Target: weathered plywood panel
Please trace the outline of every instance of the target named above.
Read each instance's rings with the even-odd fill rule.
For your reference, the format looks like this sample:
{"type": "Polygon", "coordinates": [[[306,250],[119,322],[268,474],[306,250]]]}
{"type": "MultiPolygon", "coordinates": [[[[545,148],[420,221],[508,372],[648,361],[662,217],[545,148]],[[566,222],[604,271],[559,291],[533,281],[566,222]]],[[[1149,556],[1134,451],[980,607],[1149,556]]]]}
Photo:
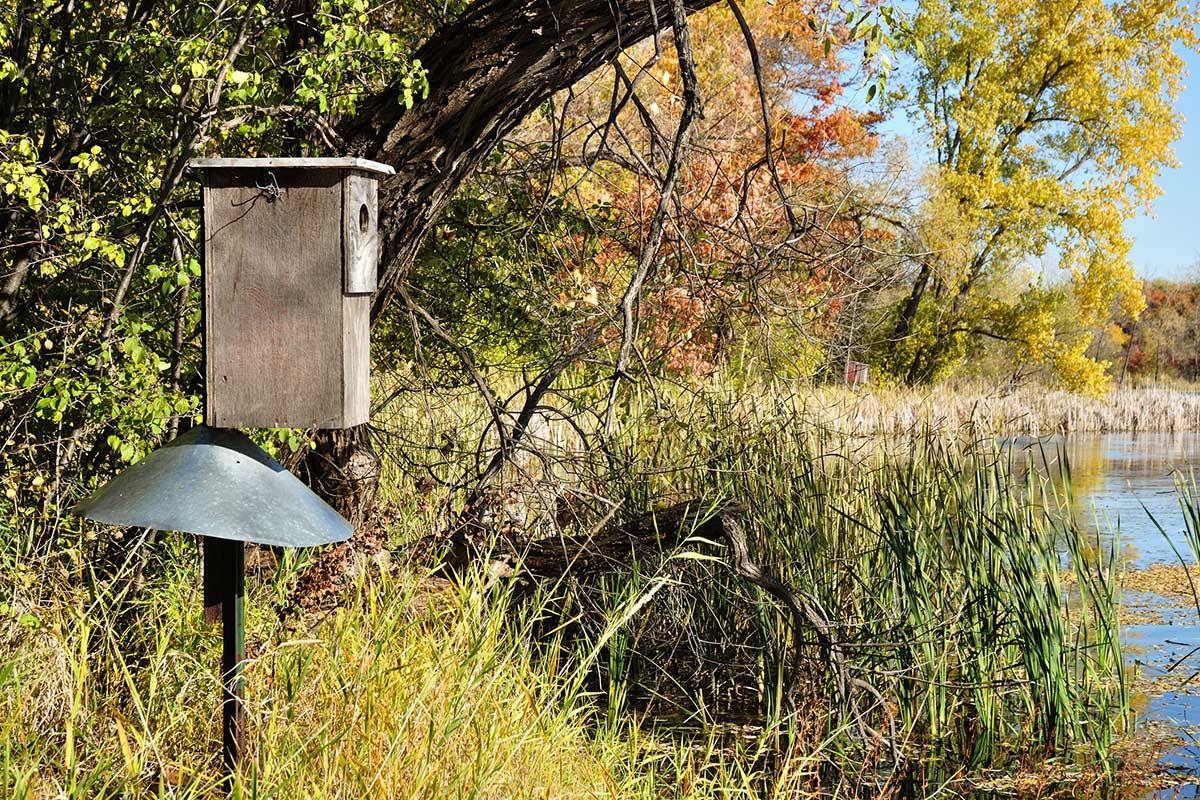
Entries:
{"type": "Polygon", "coordinates": [[[376,176],[358,173],[349,173],[343,183],[343,245],[345,265],[344,291],[348,294],[368,294],[375,291],[377,280],[378,241],[377,230],[377,181],[376,176]]]}
{"type": "Polygon", "coordinates": [[[343,300],[343,338],[345,405],[344,426],[363,424],[369,421],[370,409],[369,383],[370,365],[369,322],[372,297],[367,294],[345,296],[343,300]]]}
{"type": "Polygon", "coordinates": [[[218,427],[343,427],[344,400],[342,263],[343,173],[339,170],[231,169],[208,171],[205,195],[205,266],[207,407],[206,422],[218,427]],[[278,196],[273,201],[268,187],[278,184],[278,196]]]}

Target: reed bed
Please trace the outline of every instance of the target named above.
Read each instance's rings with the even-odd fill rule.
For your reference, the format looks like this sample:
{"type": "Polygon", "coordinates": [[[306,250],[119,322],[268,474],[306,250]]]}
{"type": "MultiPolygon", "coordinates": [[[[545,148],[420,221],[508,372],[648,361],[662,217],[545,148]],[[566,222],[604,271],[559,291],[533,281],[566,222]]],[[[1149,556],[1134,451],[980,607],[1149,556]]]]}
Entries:
{"type": "Polygon", "coordinates": [[[1038,386],[1001,391],[978,385],[951,386],[941,385],[920,389],[889,388],[854,390],[838,387],[810,387],[796,388],[778,385],[738,394],[748,404],[787,402],[794,414],[808,419],[819,428],[848,435],[898,436],[927,430],[960,431],[999,436],[1123,432],[1176,432],[1200,430],[1200,393],[1172,388],[1145,388],[1114,390],[1098,399],[1038,386]]]}
{"type": "MultiPolygon", "coordinates": [[[[939,434],[974,439],[1083,433],[1200,431],[1200,393],[1178,388],[1140,388],[1117,390],[1097,399],[1037,386],[1004,391],[977,383],[947,384],[921,389],[885,387],[859,389],[780,382],[739,386],[718,376],[703,386],[666,386],[629,394],[617,415],[618,427],[679,423],[686,440],[690,421],[706,414],[714,403],[745,419],[751,430],[757,420],[786,418],[794,426],[825,434],[824,446],[853,457],[882,448],[896,454],[909,449],[905,442],[939,434]]],[[[443,489],[464,485],[478,469],[481,455],[499,447],[490,411],[471,390],[445,391],[413,402],[383,377],[379,378],[376,392],[401,399],[378,409],[375,418],[386,468],[385,486],[395,497],[410,498],[414,475],[443,489]]],[[[542,504],[552,504],[566,488],[582,489],[603,498],[610,464],[594,456],[602,418],[585,389],[583,396],[564,395],[541,405],[532,416],[509,470],[527,474],[526,485],[550,488],[542,504]]],[[[523,392],[518,386],[503,386],[515,407],[501,412],[510,424],[516,420],[523,392]]]]}
{"type": "MultiPolygon", "coordinates": [[[[904,459],[879,449],[849,457],[842,448],[846,438],[801,425],[788,413],[750,413],[717,402],[704,420],[693,416],[679,431],[660,424],[650,429],[628,428],[628,461],[621,466],[628,504],[638,507],[667,496],[731,497],[744,503],[755,526],[757,556],[784,580],[812,596],[830,617],[857,674],[881,693],[877,703],[866,702],[873,729],[894,728],[900,759],[836,729],[841,719],[828,712],[821,735],[862,760],[893,770],[937,763],[948,770],[1001,763],[1039,751],[1102,765],[1125,724],[1126,703],[1115,601],[1115,555],[1086,538],[1071,518],[1069,466],[1051,483],[1031,470],[1014,470],[1013,455],[992,444],[927,435],[906,439],[904,459]],[[1078,591],[1069,597],[1059,573],[1068,561],[1080,573],[1078,591]]],[[[674,600],[680,635],[668,648],[678,653],[681,642],[757,642],[761,691],[757,702],[770,715],[781,711],[776,695],[788,662],[786,618],[769,612],[730,573],[705,564],[691,580],[692,600],[674,600]]],[[[715,647],[698,659],[730,670],[734,658],[726,648],[715,647]]],[[[714,680],[706,695],[723,694],[714,680]]]]}
{"type": "MultiPolygon", "coordinates": [[[[676,391],[631,396],[622,408],[623,428],[599,450],[589,450],[586,417],[563,423],[544,411],[496,488],[497,518],[536,537],[578,532],[609,516],[618,522],[681,499],[736,500],[747,505],[761,564],[816,599],[832,620],[859,675],[882,693],[882,701],[863,701],[872,729],[894,730],[898,753],[855,737],[831,706],[820,659],[806,659],[807,693],[800,702],[814,718],[787,722],[782,689],[791,661],[787,616],[728,572],[722,549],[697,544],[697,558],[674,562],[666,587],[655,584],[654,564],[609,586],[572,586],[570,614],[588,606],[600,618],[611,600],[655,586],[656,597],[609,645],[607,659],[596,670],[610,720],[632,712],[646,723],[670,726],[752,719],[771,725],[796,724],[838,763],[829,773],[856,783],[862,775],[841,773],[851,763],[894,779],[917,763],[947,770],[1000,764],[1048,753],[1101,767],[1126,724],[1113,555],[1085,537],[1072,519],[1069,465],[1052,455],[1005,451],[989,436],[968,429],[914,428],[889,438],[824,428],[803,394],[676,391]],[[1083,574],[1068,592],[1059,575],[1068,562],[1083,574]],[[1052,479],[1026,461],[1056,464],[1052,479]]],[[[487,412],[465,400],[452,404],[452,425],[437,412],[392,417],[391,430],[434,454],[425,471],[451,470],[441,432],[487,412]]],[[[479,450],[479,440],[467,440],[463,457],[479,450]]]]}

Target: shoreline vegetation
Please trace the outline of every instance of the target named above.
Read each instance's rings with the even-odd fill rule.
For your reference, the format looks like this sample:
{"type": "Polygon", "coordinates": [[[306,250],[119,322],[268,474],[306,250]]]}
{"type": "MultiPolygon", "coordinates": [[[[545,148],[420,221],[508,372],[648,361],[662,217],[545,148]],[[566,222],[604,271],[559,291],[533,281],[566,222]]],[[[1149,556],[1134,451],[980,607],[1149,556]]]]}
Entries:
{"type": "Polygon", "coordinates": [[[1098,398],[1035,385],[1002,392],[979,385],[956,387],[942,385],[920,389],[890,388],[855,390],[838,387],[822,387],[785,392],[779,388],[762,392],[750,392],[738,404],[753,409],[781,405],[819,430],[849,436],[895,436],[921,434],[925,432],[958,432],[973,435],[1010,436],[1024,435],[1041,436],[1078,433],[1200,432],[1200,391],[1175,388],[1118,388],[1098,398]]]}
{"type": "MultiPolygon", "coordinates": [[[[1153,202],[1179,137],[1187,51],[1200,49],[1200,9],[1181,0],[787,3],[772,0],[637,2],[63,2],[17,0],[0,11],[0,799],[509,800],[867,800],[971,795],[986,786],[1021,796],[1126,798],[1133,782],[1165,767],[1139,727],[1118,538],[1077,518],[1100,442],[1079,434],[1114,432],[1144,454],[1152,432],[1200,431],[1200,283],[1139,280],[1122,219],[1153,202]],[[71,513],[97,489],[201,422],[241,428],[351,525],[348,541],[305,550],[251,546],[223,562],[245,572],[247,744],[232,781],[221,773],[221,635],[204,622],[202,560],[195,534],[94,524],[71,513]],[[227,175],[206,179],[202,160],[254,155],[227,175]]],[[[1200,556],[1200,493],[1177,475],[1191,564],[1200,556]]],[[[156,482],[158,504],[189,502],[188,487],[156,482]]],[[[1144,586],[1184,587],[1178,573],[1130,577],[1144,586]]],[[[257,515],[234,507],[241,536],[259,533],[257,515]]]]}
{"type": "MultiPolygon", "coordinates": [[[[635,405],[604,453],[590,452],[587,479],[570,484],[604,501],[555,521],[538,494],[569,479],[552,471],[505,475],[500,512],[520,507],[524,528],[494,517],[492,545],[521,548],[521,535],[579,537],[654,509],[680,495],[745,503],[752,554],[781,581],[798,588],[826,622],[856,683],[855,705],[847,709],[811,630],[795,648],[787,610],[731,572],[727,549],[697,538],[610,579],[578,574],[548,585],[523,584],[483,571],[440,586],[439,598],[415,602],[435,565],[411,545],[438,527],[439,504],[454,489],[391,478],[385,500],[394,508],[380,558],[348,558],[361,565],[328,606],[290,617],[281,611],[308,563],[295,552],[249,579],[247,682],[253,744],[234,797],[361,797],[408,787],[409,796],[688,798],[874,796],[965,790],[988,776],[1020,774],[1033,764],[1042,795],[1121,784],[1129,719],[1114,588],[1115,555],[1096,552],[1074,521],[1051,501],[1028,503],[1034,474],[1014,475],[989,441],[929,434],[912,442],[913,459],[872,461],[828,457],[846,437],[815,435],[810,418],[784,405],[747,415],[745,401],[722,401],[711,395],[679,397],[668,422],[635,405]],[[1076,563],[1070,600],[1058,566],[1064,545],[1076,563]],[[796,663],[803,677],[791,702],[781,688],[796,663]]],[[[0,635],[0,769],[9,797],[205,796],[215,789],[217,639],[202,623],[194,536],[164,535],[136,586],[133,561],[99,580],[97,562],[84,554],[115,531],[63,526],[52,551],[33,536],[5,536],[0,552],[9,585],[0,635]]],[[[456,467],[469,469],[467,444],[456,467]]]]}

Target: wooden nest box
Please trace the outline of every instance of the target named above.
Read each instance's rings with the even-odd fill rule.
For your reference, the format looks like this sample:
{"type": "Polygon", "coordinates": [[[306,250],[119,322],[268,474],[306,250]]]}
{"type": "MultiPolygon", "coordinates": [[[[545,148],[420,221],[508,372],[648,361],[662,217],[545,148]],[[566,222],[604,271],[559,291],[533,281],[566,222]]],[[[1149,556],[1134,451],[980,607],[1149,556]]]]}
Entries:
{"type": "Polygon", "coordinates": [[[203,174],[204,348],[206,391],[205,422],[214,427],[292,427],[343,428],[365,423],[369,415],[369,318],[378,259],[377,188],[380,177],[395,173],[389,166],[357,158],[202,158],[189,163],[203,174]]]}

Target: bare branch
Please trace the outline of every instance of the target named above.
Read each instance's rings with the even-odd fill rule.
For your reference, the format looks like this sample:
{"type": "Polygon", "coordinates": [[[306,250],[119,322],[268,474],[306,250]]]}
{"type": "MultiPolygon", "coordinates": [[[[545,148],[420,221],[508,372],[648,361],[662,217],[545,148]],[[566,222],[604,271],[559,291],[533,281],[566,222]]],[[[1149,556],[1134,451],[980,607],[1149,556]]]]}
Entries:
{"type": "Polygon", "coordinates": [[[633,350],[637,333],[636,310],[645,281],[658,256],[672,198],[688,149],[690,132],[695,119],[701,114],[694,58],[687,21],[687,15],[682,0],[671,0],[672,26],[683,88],[683,105],[667,171],[659,192],[658,205],[648,231],[637,267],[624,293],[621,304],[622,339],[613,373],[604,420],[604,429],[607,435],[612,433],[613,414],[621,378],[625,375],[633,350]]]}

